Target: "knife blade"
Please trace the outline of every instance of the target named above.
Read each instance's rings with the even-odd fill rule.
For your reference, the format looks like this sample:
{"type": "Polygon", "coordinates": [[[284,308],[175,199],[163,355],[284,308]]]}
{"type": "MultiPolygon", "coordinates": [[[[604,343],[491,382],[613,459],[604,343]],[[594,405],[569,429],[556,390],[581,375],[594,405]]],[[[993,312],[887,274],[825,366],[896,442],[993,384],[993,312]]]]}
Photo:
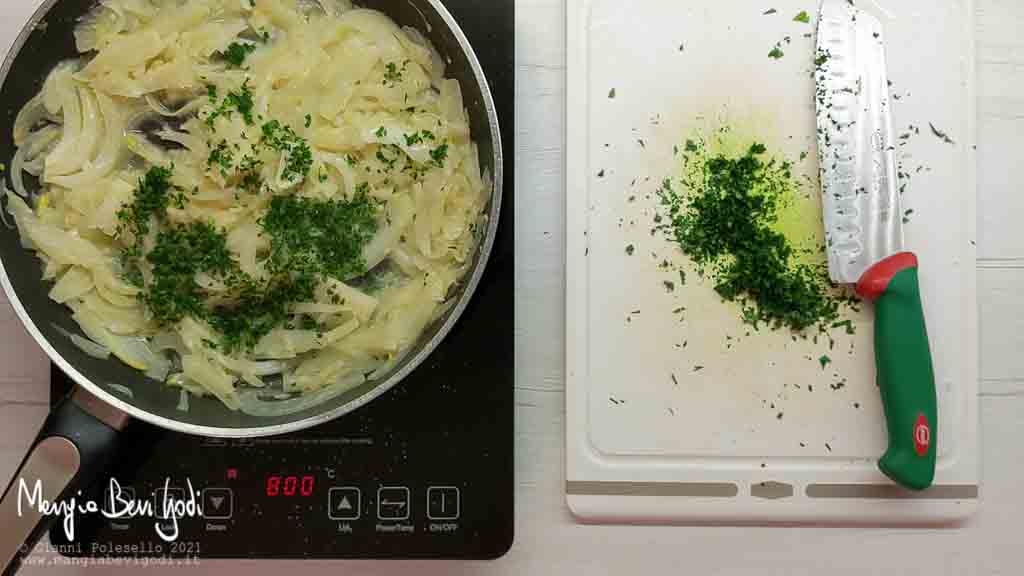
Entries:
{"type": "Polygon", "coordinates": [[[815,66],[818,147],[826,244],[830,277],[838,284],[855,284],[858,295],[875,303],[875,356],[877,373],[888,429],[889,447],[878,463],[882,472],[904,487],[923,491],[934,479],[937,444],[937,402],[932,361],[918,279],[918,259],[913,253],[904,252],[903,215],[898,183],[883,26],[877,18],[855,6],[851,0],[823,0],[819,16],[815,66]]]}
{"type": "Polygon", "coordinates": [[[871,265],[901,251],[904,243],[901,204],[898,188],[895,151],[882,26],[876,18],[856,8],[846,0],[824,0],[819,25],[816,63],[818,122],[818,132],[827,250],[830,274],[834,282],[856,284],[871,265]]]}

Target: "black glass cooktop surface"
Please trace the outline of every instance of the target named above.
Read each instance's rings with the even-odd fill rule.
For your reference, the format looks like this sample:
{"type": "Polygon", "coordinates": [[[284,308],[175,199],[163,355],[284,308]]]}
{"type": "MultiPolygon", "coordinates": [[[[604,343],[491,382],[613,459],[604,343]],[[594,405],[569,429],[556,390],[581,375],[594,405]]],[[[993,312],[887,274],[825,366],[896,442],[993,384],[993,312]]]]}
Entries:
{"type": "MultiPolygon", "coordinates": [[[[100,502],[112,476],[134,500],[161,500],[165,487],[175,499],[185,496],[190,481],[204,515],[178,518],[178,537],[171,543],[158,535],[153,517],[107,518],[97,513],[77,516],[73,545],[59,548],[70,556],[244,558],[491,558],[504,554],[513,540],[514,297],[513,232],[514,0],[445,0],[444,4],[462,26],[486,71],[501,122],[505,160],[504,198],[497,241],[479,288],[455,329],[421,366],[387,394],[353,413],[316,428],[284,436],[241,440],[208,439],[171,433],[135,421],[125,430],[125,456],[90,495],[100,502]]],[[[61,398],[71,386],[66,377],[54,369],[52,384],[54,398],[61,398]]],[[[60,523],[50,533],[55,546],[69,543],[60,523]]],[[[161,523],[165,536],[173,526],[161,523]]]]}

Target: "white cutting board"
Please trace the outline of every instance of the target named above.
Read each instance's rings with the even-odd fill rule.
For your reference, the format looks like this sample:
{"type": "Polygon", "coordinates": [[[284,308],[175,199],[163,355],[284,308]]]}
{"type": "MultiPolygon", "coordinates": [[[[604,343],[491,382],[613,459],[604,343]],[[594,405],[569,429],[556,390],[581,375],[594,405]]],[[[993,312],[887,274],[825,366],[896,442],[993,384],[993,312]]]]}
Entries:
{"type": "MultiPolygon", "coordinates": [[[[919,126],[900,151],[905,170],[911,172],[903,207],[914,211],[906,228],[907,246],[921,258],[922,286],[939,390],[939,457],[935,488],[920,495],[896,489],[874,466],[886,445],[885,423],[874,377],[871,310],[850,316],[858,328],[854,337],[835,329],[834,340],[794,341],[788,333],[748,332],[734,307],[724,303],[691,272],[685,286],[658,264],[687,265],[684,255],[651,230],[655,204],[653,193],[663,178],[680,173],[672,150],[698,131],[726,124],[792,160],[809,153],[795,170],[810,177],[806,188],[814,195],[817,175],[812,66],[817,4],[806,0],[684,2],[676,0],[568,0],[567,251],[567,495],[570,508],[584,520],[642,522],[800,522],[893,524],[948,521],[971,515],[978,501],[976,253],[972,4],[969,0],[894,0],[858,3],[881,18],[886,30],[897,133],[919,126]],[[930,122],[956,142],[944,142],[932,133],[930,122]],[[778,60],[767,57],[777,42],[786,55],[778,60]],[[805,9],[811,16],[811,25],[793,21],[805,9]]],[[[811,207],[804,218],[821,218],[811,207]]]]}

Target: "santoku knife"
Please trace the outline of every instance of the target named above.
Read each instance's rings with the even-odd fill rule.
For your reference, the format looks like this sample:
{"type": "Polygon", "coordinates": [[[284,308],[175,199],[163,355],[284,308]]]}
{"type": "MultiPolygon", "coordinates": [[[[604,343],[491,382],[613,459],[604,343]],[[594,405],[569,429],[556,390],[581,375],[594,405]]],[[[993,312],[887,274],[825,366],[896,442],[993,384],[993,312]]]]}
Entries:
{"type": "Polygon", "coordinates": [[[937,403],[932,360],[918,282],[918,259],[913,253],[903,251],[903,216],[898,184],[883,31],[880,20],[855,7],[851,0],[823,0],[820,13],[815,67],[818,132],[826,244],[831,279],[836,283],[855,284],[858,295],[875,304],[875,346],[877,375],[888,428],[889,448],[877,463],[882,472],[904,487],[921,491],[931,485],[934,477],[937,442],[937,403]]]}

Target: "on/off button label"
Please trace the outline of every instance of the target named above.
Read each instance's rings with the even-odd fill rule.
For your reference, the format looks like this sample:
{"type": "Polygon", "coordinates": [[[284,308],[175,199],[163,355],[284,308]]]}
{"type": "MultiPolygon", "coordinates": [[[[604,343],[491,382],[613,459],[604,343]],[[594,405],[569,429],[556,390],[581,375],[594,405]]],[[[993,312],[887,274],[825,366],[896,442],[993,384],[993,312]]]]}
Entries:
{"type": "Polygon", "coordinates": [[[461,495],[459,489],[453,486],[442,486],[438,487],[429,487],[427,493],[427,515],[429,520],[438,521],[453,521],[459,519],[461,512],[461,495]]]}

